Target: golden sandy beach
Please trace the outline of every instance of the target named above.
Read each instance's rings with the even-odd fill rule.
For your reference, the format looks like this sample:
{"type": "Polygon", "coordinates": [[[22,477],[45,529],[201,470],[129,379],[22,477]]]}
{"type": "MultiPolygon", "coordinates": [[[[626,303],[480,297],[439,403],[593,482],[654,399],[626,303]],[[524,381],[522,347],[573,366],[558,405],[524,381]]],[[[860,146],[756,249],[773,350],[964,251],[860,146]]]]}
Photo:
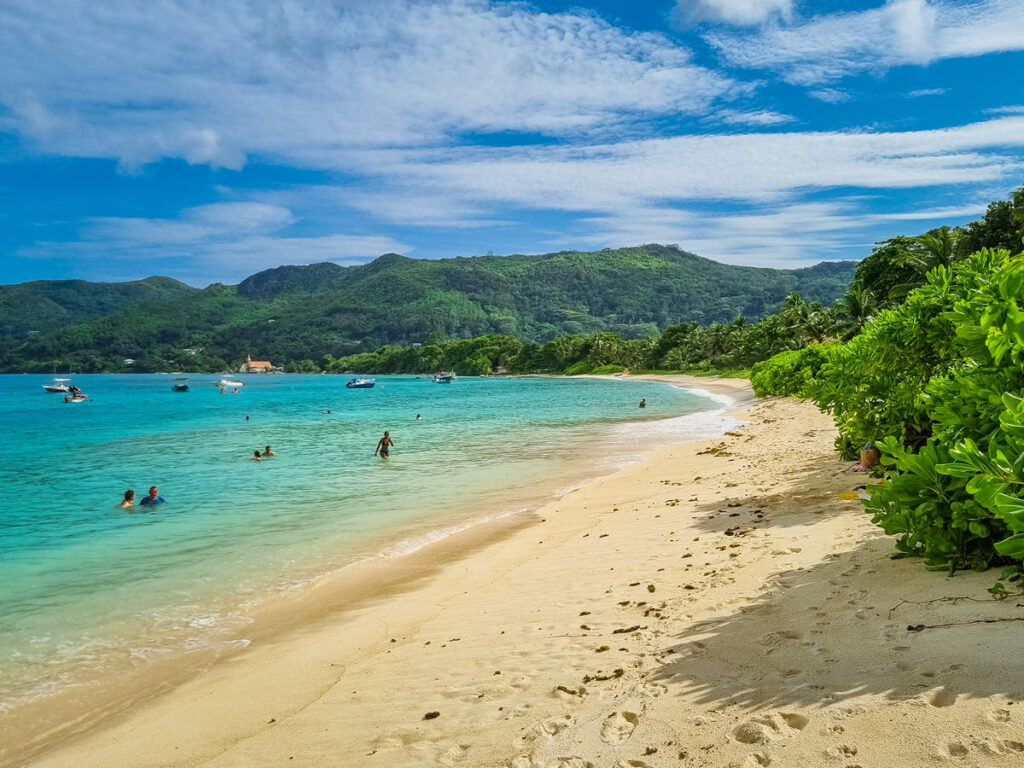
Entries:
{"type": "Polygon", "coordinates": [[[833,424],[812,405],[788,399],[754,402],[744,381],[657,377],[735,396],[745,407],[743,428],[709,442],[675,445],[497,529],[468,531],[396,565],[367,564],[360,578],[373,596],[340,612],[341,598],[324,585],[322,620],[253,643],[251,648],[116,721],[39,756],[30,765],[48,768],[367,766],[506,766],[517,768],[748,767],[1020,766],[1024,760],[1024,676],[1018,596],[998,603],[988,596],[997,572],[948,576],[925,571],[920,561],[891,559],[892,542],[870,523],[859,502],[836,498],[865,480],[835,456],[833,424]]]}

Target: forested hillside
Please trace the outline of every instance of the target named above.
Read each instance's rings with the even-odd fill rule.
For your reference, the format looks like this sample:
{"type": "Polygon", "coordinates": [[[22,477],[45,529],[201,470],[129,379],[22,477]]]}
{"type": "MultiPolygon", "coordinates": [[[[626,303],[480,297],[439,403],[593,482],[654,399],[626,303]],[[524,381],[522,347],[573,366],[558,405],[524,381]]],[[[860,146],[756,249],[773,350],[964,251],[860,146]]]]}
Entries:
{"type": "Polygon", "coordinates": [[[113,283],[91,282],[81,280],[39,281],[0,286],[0,336],[24,334],[34,330],[43,331],[108,315],[141,306],[157,304],[175,300],[197,290],[170,277],[150,277],[139,281],[113,283]]]}
{"type": "Polygon", "coordinates": [[[854,274],[854,262],[824,263],[806,269],[782,270],[724,265],[669,246],[648,245],[606,251],[425,260],[387,254],[366,265],[343,267],[332,263],[282,267],[259,273],[234,286],[215,285],[163,303],[155,303],[26,338],[18,335],[0,346],[0,370],[49,370],[53,365],[83,371],[123,371],[125,358],[135,359],[134,370],[210,370],[236,364],[248,354],[281,364],[328,355],[336,357],[389,344],[422,343],[433,337],[462,338],[497,332],[539,344],[563,334],[610,332],[629,338],[650,337],[673,322],[692,321],[704,324],[744,317],[756,318],[778,307],[790,292],[830,303],[844,292],[854,274]]]}

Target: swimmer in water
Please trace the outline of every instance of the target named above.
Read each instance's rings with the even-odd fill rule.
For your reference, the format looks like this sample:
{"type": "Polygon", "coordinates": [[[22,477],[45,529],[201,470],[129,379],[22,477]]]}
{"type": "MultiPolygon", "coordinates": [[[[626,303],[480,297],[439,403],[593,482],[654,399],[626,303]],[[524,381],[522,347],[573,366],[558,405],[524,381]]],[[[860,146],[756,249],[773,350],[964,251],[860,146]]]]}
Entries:
{"type": "Polygon", "coordinates": [[[273,453],[270,445],[267,445],[262,455],[264,457],[269,457],[277,455],[273,453]]]}
{"type": "Polygon", "coordinates": [[[642,398],[639,404],[639,408],[645,408],[646,406],[646,399],[642,398]]]}
{"type": "Polygon", "coordinates": [[[419,414],[416,415],[416,419],[417,421],[421,420],[421,415],[419,414]]]}
{"type": "Polygon", "coordinates": [[[130,489],[126,490],[122,501],[119,505],[123,508],[130,508],[134,506],[134,500],[135,494],[134,490],[130,489]]]}
{"type": "Polygon", "coordinates": [[[380,455],[384,459],[389,459],[390,447],[394,445],[394,441],[390,437],[389,432],[385,431],[384,435],[377,444],[377,448],[375,451],[374,456],[380,455]]]}
{"type": "Polygon", "coordinates": [[[249,460],[258,462],[262,460],[261,454],[259,450],[255,449],[253,457],[249,460]]]}

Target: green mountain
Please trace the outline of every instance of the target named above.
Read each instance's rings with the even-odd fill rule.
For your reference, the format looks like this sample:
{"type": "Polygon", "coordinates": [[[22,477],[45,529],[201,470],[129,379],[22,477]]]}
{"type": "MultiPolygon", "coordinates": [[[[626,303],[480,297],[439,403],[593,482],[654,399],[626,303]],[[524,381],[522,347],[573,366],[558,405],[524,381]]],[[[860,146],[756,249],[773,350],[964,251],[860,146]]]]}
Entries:
{"type": "Polygon", "coordinates": [[[171,278],[158,276],[131,282],[107,283],[78,280],[50,281],[45,280],[9,285],[0,285],[0,336],[26,333],[33,330],[43,331],[85,321],[142,306],[173,301],[198,290],[171,278]]]}
{"type": "Polygon", "coordinates": [[[389,343],[418,343],[437,336],[460,338],[498,332],[541,343],[564,333],[615,331],[629,339],[649,335],[671,323],[687,320],[709,323],[743,316],[758,317],[776,308],[791,291],[828,304],[844,293],[854,274],[854,262],[824,263],[805,269],[784,270],[724,265],[669,246],[647,245],[605,251],[421,260],[388,253],[365,265],[342,267],[332,263],[280,267],[255,274],[236,286],[214,285],[172,299],[0,344],[0,370],[49,370],[55,361],[82,370],[120,370],[125,357],[135,359],[135,370],[211,369],[241,360],[248,354],[277,363],[349,354],[389,343]]]}

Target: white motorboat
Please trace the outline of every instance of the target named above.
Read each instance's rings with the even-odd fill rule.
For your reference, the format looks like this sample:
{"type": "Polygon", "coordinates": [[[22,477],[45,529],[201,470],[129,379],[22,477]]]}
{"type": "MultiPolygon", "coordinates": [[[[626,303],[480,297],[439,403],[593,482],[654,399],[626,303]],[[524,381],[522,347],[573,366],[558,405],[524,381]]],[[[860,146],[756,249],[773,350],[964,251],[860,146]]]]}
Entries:
{"type": "Polygon", "coordinates": [[[232,380],[226,378],[222,378],[213,384],[222,389],[227,389],[229,388],[234,389],[242,387],[244,383],[240,381],[232,380]]]}
{"type": "Polygon", "coordinates": [[[63,403],[80,403],[84,402],[88,400],[88,396],[83,393],[79,392],[74,394],[67,394],[63,399],[63,403]]]}
{"type": "Polygon", "coordinates": [[[71,391],[69,384],[71,380],[68,378],[59,378],[55,377],[52,383],[42,385],[45,391],[49,393],[55,393],[66,394],[71,391]]]}
{"type": "Polygon", "coordinates": [[[444,383],[448,384],[453,382],[456,378],[456,374],[453,372],[439,372],[434,375],[432,381],[435,383],[444,383]]]}
{"type": "Polygon", "coordinates": [[[346,388],[373,388],[375,385],[375,379],[369,378],[361,378],[353,378],[345,384],[346,388]]]}

